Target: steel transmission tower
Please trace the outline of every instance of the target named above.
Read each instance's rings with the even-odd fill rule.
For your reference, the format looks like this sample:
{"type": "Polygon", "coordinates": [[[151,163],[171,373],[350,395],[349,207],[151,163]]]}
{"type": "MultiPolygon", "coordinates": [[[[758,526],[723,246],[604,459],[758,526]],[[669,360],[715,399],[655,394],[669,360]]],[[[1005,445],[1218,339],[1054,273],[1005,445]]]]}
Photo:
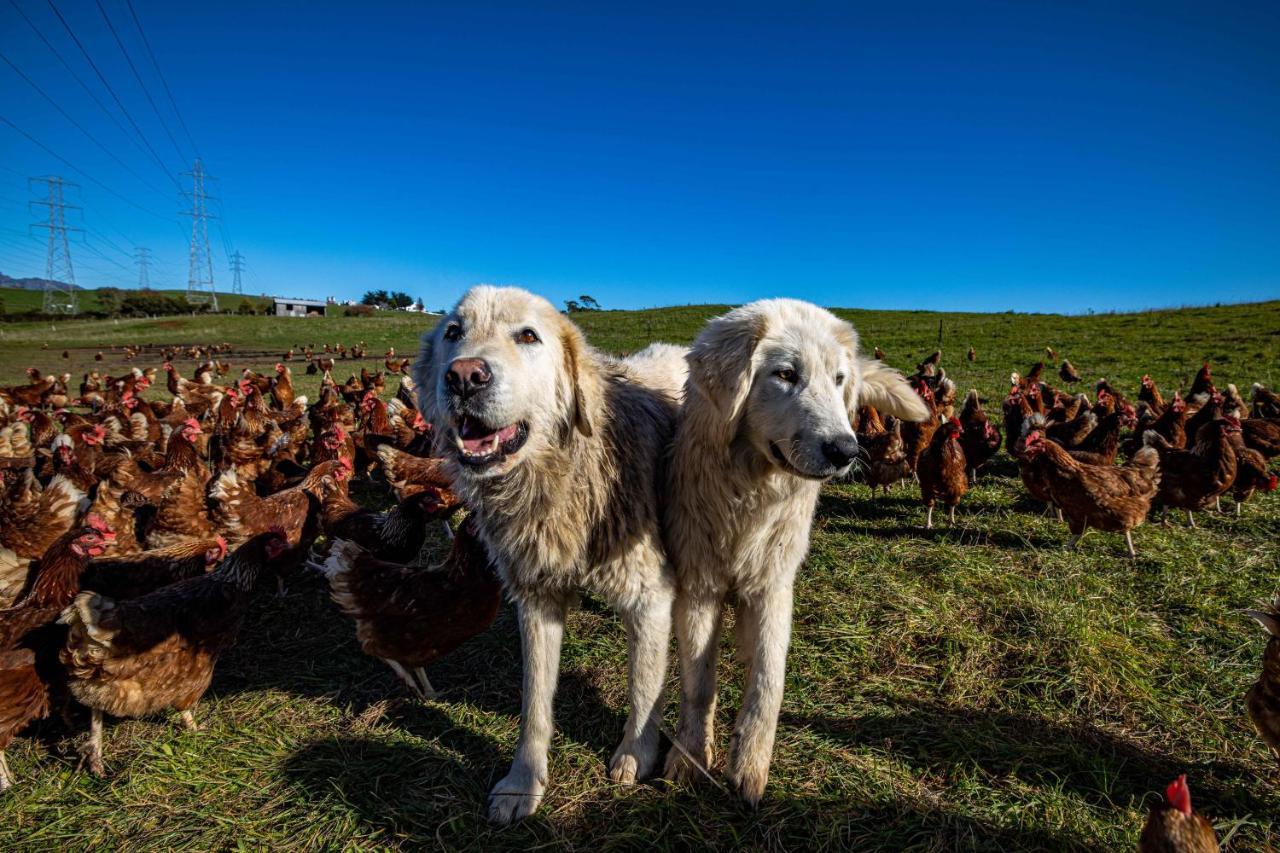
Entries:
{"type": "Polygon", "coordinates": [[[46,275],[43,290],[43,310],[45,314],[65,313],[78,314],[78,303],[74,273],[67,235],[67,231],[82,231],[78,228],[68,228],[65,223],[65,213],[67,209],[79,210],[79,207],[66,204],[64,200],[64,188],[79,186],[56,176],[29,179],[33,182],[43,182],[47,187],[47,198],[43,201],[31,201],[31,205],[40,205],[48,208],[48,221],[41,223],[33,223],[32,227],[46,228],[48,233],[46,275]]]}
{"type": "Polygon", "coordinates": [[[214,312],[219,311],[214,283],[212,259],[209,245],[207,220],[214,217],[208,212],[207,203],[212,197],[205,192],[205,181],[210,177],[205,173],[201,160],[197,158],[191,171],[182,173],[192,178],[193,188],[189,195],[191,209],[182,213],[192,217],[192,231],[190,247],[187,301],[191,304],[208,304],[214,312]]]}
{"type": "Polygon", "coordinates": [[[243,294],[241,277],[243,266],[243,257],[241,251],[237,250],[231,256],[231,270],[233,274],[232,294],[243,294]]]}
{"type": "Polygon", "coordinates": [[[150,249],[145,247],[135,247],[135,263],[139,266],[138,290],[150,290],[149,274],[150,256],[150,249]]]}

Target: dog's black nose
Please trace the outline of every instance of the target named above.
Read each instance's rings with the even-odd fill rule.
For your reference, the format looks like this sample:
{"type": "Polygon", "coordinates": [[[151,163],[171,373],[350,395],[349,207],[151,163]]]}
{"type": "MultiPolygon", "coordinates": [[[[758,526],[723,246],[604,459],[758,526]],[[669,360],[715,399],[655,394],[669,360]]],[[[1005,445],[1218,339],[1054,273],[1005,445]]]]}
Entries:
{"type": "Polygon", "coordinates": [[[830,464],[837,468],[842,468],[848,465],[858,453],[858,444],[855,436],[847,436],[823,443],[821,450],[824,457],[830,464]]]}
{"type": "Polygon", "coordinates": [[[489,384],[492,378],[491,369],[485,360],[476,358],[468,358],[453,360],[445,377],[446,385],[450,391],[465,398],[482,389],[489,384]]]}

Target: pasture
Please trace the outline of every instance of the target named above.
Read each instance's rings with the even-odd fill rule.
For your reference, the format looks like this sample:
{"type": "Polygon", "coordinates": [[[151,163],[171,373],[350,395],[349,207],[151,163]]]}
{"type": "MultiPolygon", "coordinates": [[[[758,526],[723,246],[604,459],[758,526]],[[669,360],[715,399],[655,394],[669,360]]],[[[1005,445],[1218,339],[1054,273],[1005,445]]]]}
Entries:
{"type": "MultiPolygon", "coordinates": [[[[928,531],[915,485],[874,499],[866,486],[839,482],[824,488],[809,559],[799,577],[787,684],[769,789],[754,813],[714,785],[616,787],[604,772],[625,717],[626,641],[616,617],[591,598],[572,614],[565,641],[548,796],[535,818],[503,831],[484,823],[487,790],[504,774],[514,748],[520,699],[519,641],[509,606],[490,630],[429,671],[442,699],[414,702],[384,664],[363,656],[318,578],[296,578],[283,599],[264,594],[196,713],[204,731],[183,731],[175,717],[107,724],[105,780],[75,772],[75,733],[49,724],[8,752],[19,785],[0,799],[0,849],[396,848],[494,849],[882,848],[888,850],[1015,849],[1131,850],[1153,798],[1179,773],[1187,772],[1196,807],[1214,822],[1227,850],[1260,850],[1280,837],[1280,774],[1244,714],[1243,695],[1258,673],[1265,634],[1240,613],[1280,587],[1280,497],[1259,494],[1236,516],[1203,513],[1195,531],[1180,520],[1135,530],[1139,559],[1126,559],[1122,537],[1091,531],[1077,552],[1066,552],[1067,530],[1025,497],[1014,463],[1001,451],[960,505],[957,524],[928,531]]],[[[1098,316],[837,311],[906,373],[938,345],[961,394],[977,386],[995,422],[1011,370],[1025,371],[1050,345],[1091,383],[1102,376],[1133,397],[1145,372],[1170,394],[1209,359],[1219,383],[1280,385],[1280,301],[1261,304],[1098,316]]],[[[0,384],[19,383],[28,364],[48,372],[128,369],[115,345],[232,343],[231,368],[267,369],[289,346],[365,341],[379,366],[386,347],[411,355],[427,319],[398,314],[368,318],[302,320],[232,316],[0,325],[0,384]]],[[[594,345],[610,352],[632,352],[654,339],[687,343],[718,306],[574,314],[594,345]]],[[[724,755],[742,680],[738,665],[722,654],[717,734],[724,755]]],[[[677,676],[672,668],[666,728],[675,726],[677,676]]],[[[318,381],[293,363],[298,390],[312,394],[318,381]]],[[[355,363],[339,361],[333,375],[341,383],[355,363]]],[[[371,485],[366,500],[387,500],[371,485]]],[[[159,365],[158,353],[133,364],[159,365]]]]}

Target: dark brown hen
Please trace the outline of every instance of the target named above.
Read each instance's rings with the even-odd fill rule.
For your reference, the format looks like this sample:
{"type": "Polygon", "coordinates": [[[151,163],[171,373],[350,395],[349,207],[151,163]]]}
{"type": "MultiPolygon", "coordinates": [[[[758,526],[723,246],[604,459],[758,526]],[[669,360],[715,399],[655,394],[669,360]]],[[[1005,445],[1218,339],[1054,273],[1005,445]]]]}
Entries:
{"type": "Polygon", "coordinates": [[[289,547],[282,532],[276,531],[257,535],[238,548],[216,571],[172,584],[135,599],[116,600],[92,591],[81,592],[58,618],[69,630],[60,656],[71,695],[92,711],[91,734],[82,751],[92,773],[103,775],[102,736],[104,712],[119,717],[138,717],[171,707],[180,711],[188,728],[196,728],[191,710],[208,688],[218,657],[235,639],[249,603],[269,562],[274,564],[289,547]]]}
{"type": "Polygon", "coordinates": [[[328,578],[332,598],[356,623],[356,633],[363,652],[384,661],[420,699],[431,698],[434,694],[423,667],[452,651],[467,640],[486,630],[495,618],[500,602],[500,584],[483,545],[465,523],[454,539],[451,553],[442,568],[405,565],[378,560],[352,541],[336,540],[324,562],[311,564],[328,578]]]}

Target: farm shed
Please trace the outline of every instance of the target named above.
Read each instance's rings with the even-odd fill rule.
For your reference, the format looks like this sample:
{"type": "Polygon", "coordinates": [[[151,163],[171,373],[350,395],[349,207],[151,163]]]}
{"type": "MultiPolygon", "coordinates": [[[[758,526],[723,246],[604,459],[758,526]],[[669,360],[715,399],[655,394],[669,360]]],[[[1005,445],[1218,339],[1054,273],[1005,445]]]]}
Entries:
{"type": "Polygon", "coordinates": [[[328,305],[327,301],[286,298],[273,298],[273,315],[278,316],[303,317],[313,313],[325,317],[328,305]]]}

